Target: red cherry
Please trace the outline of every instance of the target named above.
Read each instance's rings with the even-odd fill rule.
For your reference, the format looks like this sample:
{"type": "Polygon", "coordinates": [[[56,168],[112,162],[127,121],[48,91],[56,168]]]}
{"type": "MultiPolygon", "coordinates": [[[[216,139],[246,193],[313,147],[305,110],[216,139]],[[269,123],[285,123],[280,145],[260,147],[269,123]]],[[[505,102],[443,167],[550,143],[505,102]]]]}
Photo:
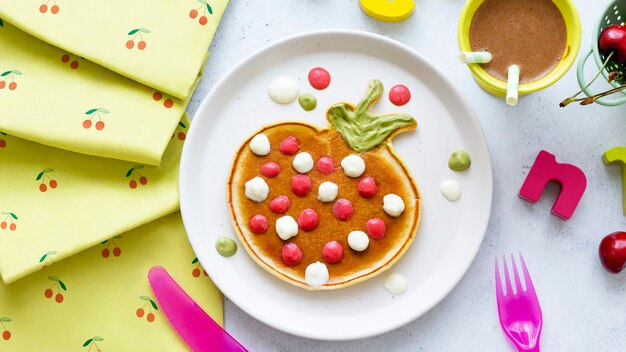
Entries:
{"type": "Polygon", "coordinates": [[[46,185],[42,183],[42,184],[39,185],[39,189],[41,192],[45,192],[47,191],[47,187],[46,185]]]}
{"type": "Polygon", "coordinates": [[[82,125],[85,129],[89,129],[92,125],[92,121],[88,119],[87,119],[83,121],[82,125]]]}
{"type": "Polygon", "coordinates": [[[143,308],[139,308],[138,310],[137,308],[136,315],[138,318],[142,318],[143,317],[145,312],[143,308]]]}
{"type": "Polygon", "coordinates": [[[10,91],[11,90],[15,90],[17,87],[17,83],[15,82],[11,82],[8,87],[10,91]]]}
{"type": "Polygon", "coordinates": [[[49,184],[50,188],[54,189],[56,188],[58,184],[56,180],[53,179],[49,181],[49,184]]]}
{"type": "Polygon", "coordinates": [[[157,91],[153,93],[153,100],[158,101],[160,101],[162,98],[162,93],[157,91]]]}
{"type": "Polygon", "coordinates": [[[400,84],[392,87],[389,92],[389,99],[394,105],[398,106],[402,106],[406,104],[410,101],[411,95],[409,88],[404,85],[400,84]]]}
{"type": "Polygon", "coordinates": [[[342,260],[343,256],[343,246],[339,242],[335,241],[330,241],[323,246],[322,252],[322,256],[327,263],[333,264],[338,263],[342,260]]]}
{"type": "Polygon", "coordinates": [[[286,265],[294,266],[300,263],[302,259],[302,252],[298,246],[294,242],[289,242],[282,247],[281,253],[281,257],[283,261],[286,265]]]}
{"type": "Polygon", "coordinates": [[[9,340],[11,337],[11,332],[9,330],[5,330],[2,335],[2,336],[4,340],[9,340]]]}
{"type": "Polygon", "coordinates": [[[155,315],[153,313],[149,313],[146,318],[147,318],[148,323],[149,322],[153,322],[155,319],[155,315]]]}
{"type": "Polygon", "coordinates": [[[304,209],[300,214],[297,221],[300,228],[305,231],[313,231],[318,226],[319,222],[319,218],[317,213],[312,209],[304,209]]]}
{"type": "Polygon", "coordinates": [[[178,135],[178,139],[181,140],[181,141],[186,139],[186,134],[183,132],[179,132],[178,135]]]}
{"type": "Polygon", "coordinates": [[[131,180],[129,183],[129,187],[132,189],[138,188],[137,187],[137,182],[135,180],[131,180]]]}
{"type": "Polygon", "coordinates": [[[371,218],[366,224],[366,231],[368,235],[374,239],[378,240],[382,239],[385,235],[386,231],[386,225],[384,221],[378,218],[371,218]]]}
{"type": "Polygon", "coordinates": [[[199,20],[199,23],[202,25],[206,25],[208,22],[208,18],[205,16],[201,16],[199,20]]]}
{"type": "Polygon", "coordinates": [[[6,229],[7,227],[7,223],[6,221],[2,221],[1,223],[0,221],[0,228],[2,229],[6,229]]]}
{"type": "Polygon", "coordinates": [[[58,293],[55,297],[55,301],[58,303],[62,303],[64,299],[64,296],[60,293],[58,293]]]}
{"type": "Polygon", "coordinates": [[[39,8],[39,11],[42,13],[46,13],[48,9],[48,6],[46,4],[42,4],[39,8]]]}
{"type": "Polygon", "coordinates": [[[51,8],[51,13],[53,14],[57,14],[59,11],[59,6],[57,5],[53,5],[51,8]]]}
{"type": "Polygon", "coordinates": [[[612,273],[619,273],[624,267],[626,263],[626,232],[619,231],[610,234],[603,238],[599,247],[599,254],[601,262],[606,270],[612,273]]]}
{"type": "Polygon", "coordinates": [[[326,175],[329,175],[333,173],[334,169],[333,159],[329,157],[321,157],[318,161],[316,166],[319,172],[326,175]]]}
{"type": "Polygon", "coordinates": [[[256,234],[261,234],[266,232],[268,228],[269,227],[267,218],[263,215],[259,214],[256,214],[250,219],[249,224],[251,231],[256,234]]]}
{"type": "Polygon", "coordinates": [[[75,60],[70,63],[70,67],[73,69],[77,69],[79,66],[79,62],[75,60]]]}
{"type": "Polygon", "coordinates": [[[47,289],[46,289],[44,294],[46,298],[51,298],[53,295],[53,290],[49,288],[47,289]]]}
{"type": "Polygon", "coordinates": [[[371,198],[375,196],[377,192],[377,185],[374,178],[369,176],[362,178],[358,183],[357,188],[358,192],[362,197],[367,198],[371,198]]]}
{"type": "Polygon", "coordinates": [[[196,9],[192,9],[189,14],[190,18],[195,19],[198,15],[198,11],[196,9]]]}
{"type": "Polygon", "coordinates": [[[0,139],[0,148],[5,148],[6,146],[6,141],[4,139],[0,139]]]}
{"type": "Polygon", "coordinates": [[[62,56],[61,60],[63,63],[67,63],[70,59],[70,55],[66,54],[62,56]]]}
{"type": "Polygon", "coordinates": [[[262,165],[260,170],[263,175],[269,178],[273,178],[279,175],[280,171],[280,167],[277,163],[273,162],[268,162],[262,165]]]}
{"type": "Polygon", "coordinates": [[[192,272],[192,276],[197,278],[198,277],[199,277],[201,273],[199,268],[195,268],[192,272]]]}
{"type": "Polygon", "coordinates": [[[172,107],[173,105],[173,101],[170,99],[166,99],[163,104],[165,108],[169,108],[168,109],[172,107]]]}
{"type": "Polygon", "coordinates": [[[279,145],[279,149],[283,154],[288,155],[292,155],[298,152],[298,151],[300,147],[300,143],[298,139],[296,137],[292,136],[287,136],[279,145]]]}
{"type": "Polygon", "coordinates": [[[11,223],[9,227],[9,228],[11,231],[15,231],[17,227],[15,223],[11,223]]]}
{"type": "Polygon", "coordinates": [[[134,42],[133,40],[128,40],[126,43],[126,48],[131,49],[133,48],[135,43],[134,42]]]}
{"type": "Polygon", "coordinates": [[[598,47],[601,53],[606,57],[612,52],[614,52],[611,60],[619,64],[626,63],[626,26],[620,25],[611,25],[603,30],[598,41],[598,47]]]}
{"type": "Polygon", "coordinates": [[[104,129],[105,125],[106,124],[102,121],[97,121],[99,122],[96,122],[95,126],[96,130],[100,130],[104,129]]]}
{"type": "Polygon", "coordinates": [[[110,255],[110,250],[107,248],[106,248],[102,250],[101,254],[103,258],[108,258],[110,255]]]}
{"type": "Polygon", "coordinates": [[[146,185],[148,183],[148,179],[144,176],[141,176],[139,179],[139,183],[142,185],[146,185]]]}
{"type": "Polygon", "coordinates": [[[146,47],[146,42],[142,40],[138,43],[137,48],[140,50],[144,50],[146,47]]]}
{"type": "Polygon", "coordinates": [[[347,221],[353,216],[354,212],[354,208],[351,202],[345,198],[341,198],[336,201],[332,208],[332,212],[334,216],[338,219],[342,221],[347,221]]]}
{"type": "Polygon", "coordinates": [[[319,67],[314,67],[316,68],[311,69],[308,75],[309,82],[312,87],[318,90],[322,90],[328,87],[330,83],[331,79],[329,72],[323,68],[319,67]]]}
{"type": "Polygon", "coordinates": [[[3,89],[6,85],[6,81],[0,81],[0,89],[3,89]]]}
{"type": "Polygon", "coordinates": [[[290,201],[288,197],[284,195],[280,195],[272,200],[270,203],[269,207],[271,211],[277,214],[282,214],[286,212],[289,208],[290,206],[290,201]]]}
{"type": "Polygon", "coordinates": [[[121,254],[121,248],[117,247],[116,246],[113,250],[113,254],[115,257],[119,257],[121,254]]]}
{"type": "Polygon", "coordinates": [[[312,184],[310,179],[307,175],[299,174],[291,178],[291,188],[294,194],[300,197],[304,197],[310,192],[312,188],[312,184]]]}

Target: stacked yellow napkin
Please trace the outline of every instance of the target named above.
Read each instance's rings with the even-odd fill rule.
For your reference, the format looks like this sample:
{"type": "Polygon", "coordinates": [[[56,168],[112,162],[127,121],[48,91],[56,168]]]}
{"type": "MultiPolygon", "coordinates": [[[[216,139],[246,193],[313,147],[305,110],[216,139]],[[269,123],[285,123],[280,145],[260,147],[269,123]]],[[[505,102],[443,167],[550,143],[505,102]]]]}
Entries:
{"type": "Polygon", "coordinates": [[[162,1],[142,0],[20,0],[0,2],[0,18],[47,42],[83,57],[139,82],[180,99],[188,98],[207,56],[209,45],[229,0],[168,0],[162,1]]]}
{"type": "Polygon", "coordinates": [[[107,243],[92,248],[7,286],[0,286],[0,351],[116,351],[186,351],[185,345],[168,323],[152,293],[147,277],[148,269],[155,265],[164,266],[185,291],[209,314],[221,325],[223,317],[220,294],[197,264],[192,264],[195,257],[186,237],[178,212],[124,234],[115,241],[115,245],[107,243]],[[120,248],[120,254],[116,257],[114,248],[120,248]],[[107,247],[112,252],[104,252],[107,247]]]}
{"type": "MultiPolygon", "coordinates": [[[[160,166],[145,166],[124,161],[94,157],[53,148],[7,135],[0,135],[0,152],[0,273],[6,284],[56,261],[74,254],[119,234],[178,210],[178,171],[183,142],[177,135],[172,138],[160,166]]],[[[185,116],[180,124],[187,126],[190,120],[185,116]]]]}

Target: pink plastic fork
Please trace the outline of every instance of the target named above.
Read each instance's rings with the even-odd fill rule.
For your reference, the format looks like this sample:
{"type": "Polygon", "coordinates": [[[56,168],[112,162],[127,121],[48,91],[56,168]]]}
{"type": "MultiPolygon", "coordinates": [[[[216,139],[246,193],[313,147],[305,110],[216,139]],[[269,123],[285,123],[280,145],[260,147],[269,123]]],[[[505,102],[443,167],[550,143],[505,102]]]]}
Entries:
{"type": "Polygon", "coordinates": [[[530,276],[523,258],[520,252],[520,261],[524,277],[526,290],[522,290],[521,280],[515,262],[514,257],[511,253],[511,258],[516,290],[514,293],[505,257],[506,256],[502,256],[506,286],[506,293],[503,291],[497,257],[495,263],[496,296],[500,323],[505,333],[517,348],[519,352],[539,352],[539,342],[542,326],[542,312],[530,276]]]}

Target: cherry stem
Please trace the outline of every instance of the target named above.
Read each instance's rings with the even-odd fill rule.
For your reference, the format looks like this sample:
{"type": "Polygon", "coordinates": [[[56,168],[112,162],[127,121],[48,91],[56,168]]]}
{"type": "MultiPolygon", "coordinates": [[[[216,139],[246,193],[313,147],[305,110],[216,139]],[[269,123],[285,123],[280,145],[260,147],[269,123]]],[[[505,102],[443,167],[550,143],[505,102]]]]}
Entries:
{"type": "MultiPolygon", "coordinates": [[[[612,50],[605,60],[602,67],[600,69],[594,77],[584,88],[579,91],[574,95],[562,101],[559,105],[560,107],[564,107],[568,105],[570,103],[576,101],[581,101],[575,98],[579,95],[593,83],[599,76],[608,63],[610,59],[614,53],[612,50]]],[[[587,98],[584,98],[580,100],[583,100],[587,98]]]]}
{"type": "Polygon", "coordinates": [[[626,84],[624,84],[620,86],[612,89],[605,92],[601,93],[595,95],[584,99],[578,100],[576,101],[581,101],[581,105],[588,105],[593,103],[598,99],[608,95],[610,95],[623,90],[626,88],[626,84]]]}

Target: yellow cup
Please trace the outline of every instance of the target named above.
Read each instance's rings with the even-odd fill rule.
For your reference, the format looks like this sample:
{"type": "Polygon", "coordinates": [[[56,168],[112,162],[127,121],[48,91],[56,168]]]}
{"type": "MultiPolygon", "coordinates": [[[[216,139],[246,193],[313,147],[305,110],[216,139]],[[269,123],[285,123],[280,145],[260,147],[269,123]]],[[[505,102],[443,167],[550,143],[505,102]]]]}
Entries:
{"type": "MultiPolygon", "coordinates": [[[[552,0],[560,11],[565,21],[567,33],[566,47],[564,51],[559,64],[551,71],[546,75],[538,80],[519,85],[519,95],[523,95],[543,89],[551,85],[557,81],[567,72],[574,62],[576,58],[580,47],[581,37],[581,26],[579,17],[576,9],[571,0],[552,0]]],[[[467,0],[462,10],[459,21],[458,28],[458,42],[460,51],[465,52],[472,51],[469,38],[469,32],[471,23],[474,15],[479,7],[485,0],[467,0]]],[[[507,83],[492,76],[484,70],[480,64],[467,64],[474,78],[481,88],[491,94],[498,96],[506,96],[506,91],[507,83]]]]}

